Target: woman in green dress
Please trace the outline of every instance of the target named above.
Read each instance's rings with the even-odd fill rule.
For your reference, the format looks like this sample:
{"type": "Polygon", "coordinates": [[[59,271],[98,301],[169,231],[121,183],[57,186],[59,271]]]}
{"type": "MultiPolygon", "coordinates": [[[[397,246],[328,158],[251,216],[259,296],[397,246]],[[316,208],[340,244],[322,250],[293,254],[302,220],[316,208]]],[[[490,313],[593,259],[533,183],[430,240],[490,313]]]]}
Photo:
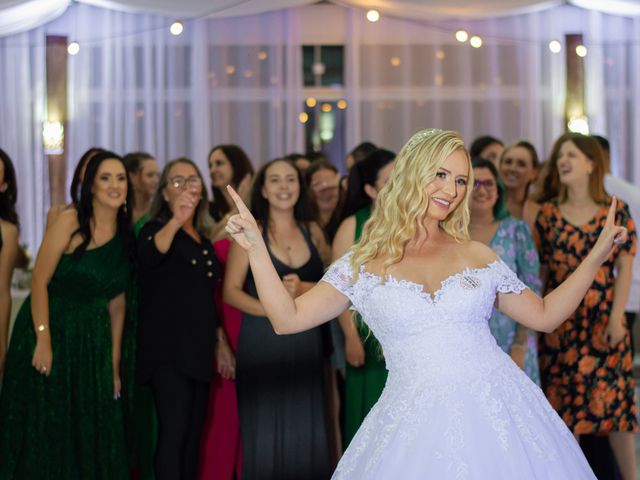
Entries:
{"type": "MultiPolygon", "coordinates": [[[[148,386],[135,384],[135,375],[136,335],[138,322],[139,291],[138,280],[134,274],[126,294],[127,304],[127,312],[124,330],[122,368],[123,393],[122,397],[130,461],[132,467],[140,480],[154,480],[153,463],[153,454],[157,443],[158,427],[157,414],[151,390],[148,386]]],[[[131,152],[123,157],[132,190],[132,219],[134,236],[137,238],[141,230],[150,219],[149,212],[153,198],[158,188],[160,177],[160,171],[156,159],[147,152],[131,152]]]]}
{"type": "Polygon", "coordinates": [[[3,391],[0,397],[0,479],[126,479],[128,474],[124,427],[120,397],[120,363],[122,336],[125,314],[125,290],[129,276],[131,244],[130,219],[127,213],[130,196],[125,168],[121,158],[110,152],[100,152],[88,164],[78,204],[62,211],[46,232],[33,271],[31,296],[24,304],[17,317],[7,356],[3,391]]]}
{"type": "Polygon", "coordinates": [[[160,176],[160,171],[156,159],[148,153],[144,152],[133,152],[125,155],[123,158],[127,171],[132,189],[132,199],[133,207],[131,217],[136,235],[149,220],[149,212],[152,200],[158,188],[160,176]]]}
{"type": "MultiPolygon", "coordinates": [[[[387,372],[381,346],[358,315],[353,319],[351,312],[345,312],[339,318],[340,325],[344,334],[347,365],[346,372],[343,448],[347,447],[372,406],[377,402],[386,382],[387,372]]],[[[343,213],[343,219],[336,233],[332,247],[332,256],[334,261],[339,258],[355,243],[359,241],[363,226],[368,219],[378,193],[386,182],[393,168],[394,153],[383,149],[377,149],[351,168],[348,181],[348,195],[343,213]]]]}

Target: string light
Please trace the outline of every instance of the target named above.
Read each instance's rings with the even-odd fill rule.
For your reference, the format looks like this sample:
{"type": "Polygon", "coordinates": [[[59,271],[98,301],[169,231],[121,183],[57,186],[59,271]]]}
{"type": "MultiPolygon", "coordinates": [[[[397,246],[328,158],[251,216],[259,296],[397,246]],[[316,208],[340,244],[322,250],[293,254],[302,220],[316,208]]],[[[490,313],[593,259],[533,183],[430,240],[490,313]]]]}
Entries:
{"type": "Polygon", "coordinates": [[[470,45],[474,48],[479,48],[482,46],[483,42],[480,36],[474,36],[470,38],[470,45]]]}
{"type": "Polygon", "coordinates": [[[458,30],[457,32],[456,30],[455,36],[456,40],[462,43],[466,42],[467,41],[469,37],[468,33],[464,30],[458,30]]]}
{"type": "Polygon", "coordinates": [[[553,53],[560,53],[562,49],[562,47],[561,43],[557,40],[553,40],[549,42],[549,50],[553,53]]]}
{"type": "Polygon", "coordinates": [[[392,66],[396,67],[400,66],[401,62],[401,60],[399,57],[395,56],[393,56],[392,58],[391,56],[390,62],[392,66]]]}
{"type": "Polygon", "coordinates": [[[328,103],[324,103],[321,108],[323,112],[328,112],[332,111],[332,106],[328,103]]]}
{"type": "Polygon", "coordinates": [[[442,50],[438,50],[435,55],[438,60],[443,60],[446,56],[444,51],[442,50]]]}
{"type": "Polygon", "coordinates": [[[316,106],[317,104],[317,100],[313,97],[308,97],[306,100],[306,105],[310,108],[312,108],[316,106]]]}
{"type": "Polygon", "coordinates": [[[567,125],[570,132],[579,133],[585,135],[589,135],[589,127],[588,118],[585,116],[579,116],[575,117],[571,117],[567,125]]]}
{"type": "Polygon", "coordinates": [[[587,48],[583,45],[578,45],[575,50],[577,55],[582,58],[586,57],[587,53],[587,48]]]}
{"type": "Polygon", "coordinates": [[[343,110],[347,108],[347,101],[343,99],[339,100],[337,103],[338,110],[339,109],[343,110]]]}
{"type": "Polygon", "coordinates": [[[262,61],[263,61],[267,59],[267,52],[265,51],[259,51],[257,55],[257,58],[262,61]]]}
{"type": "Polygon", "coordinates": [[[306,123],[308,120],[308,114],[305,112],[303,112],[299,114],[298,118],[301,123],[306,123]]]}
{"type": "Polygon", "coordinates": [[[170,33],[175,36],[177,36],[183,33],[184,29],[183,25],[180,21],[176,21],[171,24],[170,29],[170,33]]]}
{"type": "Polygon", "coordinates": [[[78,54],[80,50],[80,46],[78,42],[76,41],[72,41],[67,47],[67,51],[69,55],[76,55],[78,54]]]}
{"type": "Polygon", "coordinates": [[[44,153],[48,155],[57,155],[63,153],[64,141],[64,129],[63,124],[59,121],[48,121],[43,123],[43,131],[42,129],[44,153]]]}
{"type": "Polygon", "coordinates": [[[372,10],[367,11],[366,16],[367,20],[372,23],[376,22],[380,19],[380,15],[378,11],[374,9],[370,9],[372,10]]]}
{"type": "Polygon", "coordinates": [[[234,74],[236,70],[236,69],[234,65],[227,65],[225,69],[226,73],[230,75],[234,74]]]}

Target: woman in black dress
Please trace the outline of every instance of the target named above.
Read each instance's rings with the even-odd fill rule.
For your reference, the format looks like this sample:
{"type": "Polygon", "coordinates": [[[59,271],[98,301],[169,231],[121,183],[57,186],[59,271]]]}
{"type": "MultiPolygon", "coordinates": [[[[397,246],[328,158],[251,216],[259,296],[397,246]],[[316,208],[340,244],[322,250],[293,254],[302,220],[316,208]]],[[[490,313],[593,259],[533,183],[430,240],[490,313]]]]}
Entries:
{"type": "MultiPolygon", "coordinates": [[[[327,479],[330,473],[323,388],[323,346],[321,329],[317,328],[294,335],[278,336],[273,330],[258,299],[246,252],[234,243],[231,248],[225,276],[224,297],[226,302],[244,312],[236,360],[240,426],[243,449],[243,480],[327,479]]],[[[258,220],[272,259],[282,280],[290,294],[294,298],[310,288],[321,278],[329,250],[320,227],[313,220],[300,172],[289,160],[276,159],[264,166],[257,174],[251,197],[252,212],[258,220]]]]}
{"type": "Polygon", "coordinates": [[[200,436],[205,421],[210,381],[214,372],[214,352],[216,337],[217,316],[213,293],[219,274],[219,265],[207,236],[211,223],[207,210],[208,202],[201,175],[194,163],[188,159],[180,158],[167,164],[162,173],[158,191],[153,201],[150,213],[151,220],[142,229],[138,239],[140,295],[137,371],[139,382],[151,384],[159,419],[159,431],[155,460],[156,480],[196,479],[199,456],[200,436]]]}

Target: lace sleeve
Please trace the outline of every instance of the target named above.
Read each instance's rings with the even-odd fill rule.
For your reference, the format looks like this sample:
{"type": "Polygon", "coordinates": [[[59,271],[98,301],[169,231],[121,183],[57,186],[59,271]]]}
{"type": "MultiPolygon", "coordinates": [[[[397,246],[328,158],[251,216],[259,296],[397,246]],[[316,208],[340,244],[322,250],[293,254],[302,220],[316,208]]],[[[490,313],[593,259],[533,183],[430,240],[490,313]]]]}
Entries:
{"type": "Polygon", "coordinates": [[[349,252],[331,264],[321,280],[329,284],[335,288],[341,293],[353,301],[354,290],[353,279],[353,269],[349,260],[352,254],[349,252]]]}
{"type": "Polygon", "coordinates": [[[496,280],[496,289],[498,293],[521,293],[527,287],[507,265],[500,259],[492,263],[491,266],[495,274],[496,280]]]}

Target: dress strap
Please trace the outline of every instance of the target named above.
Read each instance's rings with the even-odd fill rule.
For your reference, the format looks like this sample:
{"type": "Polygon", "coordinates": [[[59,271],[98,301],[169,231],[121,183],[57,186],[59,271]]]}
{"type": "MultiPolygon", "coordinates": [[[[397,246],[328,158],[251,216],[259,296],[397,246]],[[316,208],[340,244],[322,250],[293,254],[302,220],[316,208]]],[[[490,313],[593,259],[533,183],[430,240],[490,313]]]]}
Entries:
{"type": "Polygon", "coordinates": [[[358,242],[362,233],[364,225],[371,215],[371,207],[370,205],[360,209],[355,213],[356,225],[354,238],[354,242],[358,242]]]}

